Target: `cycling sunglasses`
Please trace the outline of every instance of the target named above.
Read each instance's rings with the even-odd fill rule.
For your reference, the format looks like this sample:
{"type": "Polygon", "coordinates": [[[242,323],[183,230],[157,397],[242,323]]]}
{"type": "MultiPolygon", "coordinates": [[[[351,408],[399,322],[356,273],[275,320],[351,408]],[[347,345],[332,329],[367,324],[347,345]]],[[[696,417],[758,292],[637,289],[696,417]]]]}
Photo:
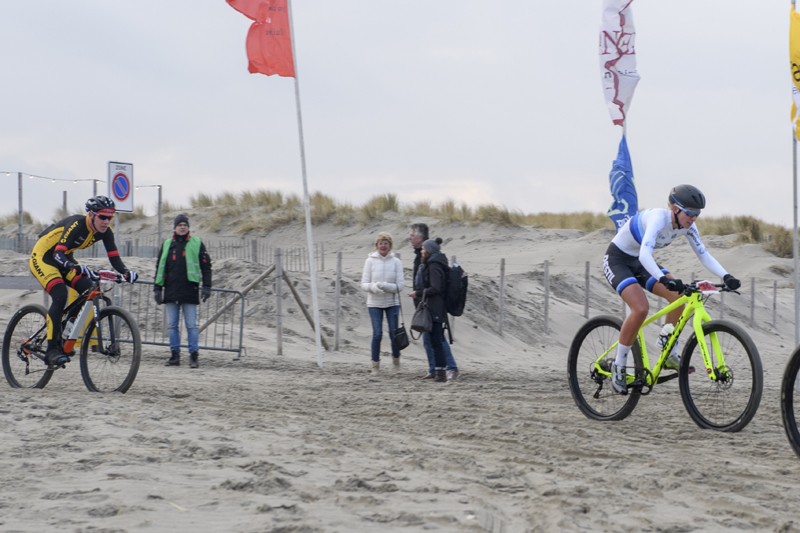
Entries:
{"type": "Polygon", "coordinates": [[[109,215],[111,216],[98,214],[95,216],[101,220],[108,221],[113,219],[114,217],[114,215],[109,215]]]}
{"type": "Polygon", "coordinates": [[[702,211],[701,210],[691,209],[684,208],[680,206],[678,206],[680,210],[684,212],[688,217],[690,217],[694,218],[700,215],[702,211]]]}

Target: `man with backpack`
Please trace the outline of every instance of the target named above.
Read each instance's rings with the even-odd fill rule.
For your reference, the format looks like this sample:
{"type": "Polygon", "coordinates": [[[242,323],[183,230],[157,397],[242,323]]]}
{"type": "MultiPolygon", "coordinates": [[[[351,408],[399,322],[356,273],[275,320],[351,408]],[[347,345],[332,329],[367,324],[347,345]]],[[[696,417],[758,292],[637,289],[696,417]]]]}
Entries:
{"type": "MultiPolygon", "coordinates": [[[[417,290],[417,277],[420,271],[422,246],[425,241],[429,239],[429,229],[426,223],[415,223],[410,226],[409,241],[414,249],[415,257],[413,264],[412,277],[412,287],[417,290]]],[[[443,338],[442,347],[445,356],[446,366],[446,374],[448,382],[458,380],[459,370],[451,350],[450,345],[445,338],[443,338]]],[[[420,378],[423,379],[435,379],[435,357],[430,335],[429,333],[422,333],[422,339],[428,362],[428,372],[420,378]]],[[[421,295],[418,299],[415,295],[422,294],[415,291],[410,294],[414,300],[415,309],[419,302],[421,295]]]]}

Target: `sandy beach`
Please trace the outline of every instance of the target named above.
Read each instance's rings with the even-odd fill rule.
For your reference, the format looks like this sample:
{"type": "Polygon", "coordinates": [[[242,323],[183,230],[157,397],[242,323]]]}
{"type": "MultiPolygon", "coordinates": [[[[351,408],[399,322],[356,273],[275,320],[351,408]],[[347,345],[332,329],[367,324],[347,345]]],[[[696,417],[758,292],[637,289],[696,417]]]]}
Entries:
{"type": "MultiPolygon", "coordinates": [[[[655,388],[625,421],[604,423],[588,420],[575,406],[566,383],[567,346],[583,320],[583,263],[593,262],[592,278],[601,279],[599,264],[611,233],[464,225],[433,227],[445,239],[444,252],[457,256],[472,277],[466,312],[456,323],[453,350],[463,374],[459,381],[440,385],[417,379],[427,367],[419,341],[404,350],[400,370],[369,374],[370,326],[363,293],[352,290],[376,232],[385,229],[403,242],[407,221],[396,219],[357,229],[323,225],[315,231],[328,253],[343,252],[344,291],[343,345],[325,355],[320,369],[311,332],[289,305],[283,355],[276,355],[274,317],[256,299],[270,296],[269,286],[252,296],[246,329],[246,354],[238,360],[225,353],[202,353],[200,369],[163,367],[167,349],[146,345],[139,375],[128,394],[99,395],[85,391],[76,361],[57,373],[43,391],[0,387],[3,452],[0,456],[0,530],[11,532],[58,531],[89,532],[187,531],[278,532],[424,531],[460,532],[595,531],[800,531],[800,462],[784,435],[778,404],[782,368],[794,347],[793,292],[785,289],[792,259],[778,259],[755,245],[737,245],[729,238],[705,238],[716,258],[739,278],[780,281],[778,323],[743,324],[759,346],[766,381],[760,410],[743,432],[728,434],[699,429],[684,410],[676,380],[655,388]],[[496,301],[499,258],[507,258],[506,323],[500,336],[487,312],[496,301]],[[547,329],[542,326],[540,264],[553,262],[553,294],[547,329]]],[[[676,271],[701,273],[702,267],[683,244],[675,244],[657,257],[676,271]]],[[[227,267],[226,260],[215,263],[215,287],[241,288],[259,272],[227,267]]],[[[0,329],[24,300],[41,302],[41,292],[0,290],[0,329]]],[[[330,267],[320,275],[322,322],[331,322],[333,272],[330,267]]],[[[28,258],[11,252],[1,252],[0,275],[25,275],[28,258]]],[[[599,284],[592,296],[591,315],[619,307],[618,298],[599,284]]],[[[277,244],[304,241],[302,224],[275,231],[277,244]]],[[[154,261],[130,257],[126,262],[149,279],[154,261]]],[[[405,243],[399,249],[408,272],[413,255],[405,243]]],[[[413,310],[407,298],[403,303],[407,323],[413,310]]],[[[298,290],[308,291],[308,280],[300,280],[298,290]]]]}

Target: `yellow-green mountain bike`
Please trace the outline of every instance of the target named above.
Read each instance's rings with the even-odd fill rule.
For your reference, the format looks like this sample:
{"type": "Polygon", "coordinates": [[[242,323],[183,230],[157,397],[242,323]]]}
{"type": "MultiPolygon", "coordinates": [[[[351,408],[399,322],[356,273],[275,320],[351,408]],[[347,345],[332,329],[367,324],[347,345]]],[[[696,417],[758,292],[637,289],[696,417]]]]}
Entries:
{"type": "Polygon", "coordinates": [[[645,319],[629,355],[627,371],[628,395],[619,395],[613,392],[611,385],[611,365],[614,361],[622,320],[613,316],[598,316],[587,321],[575,335],[568,355],[568,376],[571,393],[579,409],[589,418],[604,421],[624,419],[633,411],[641,396],[649,394],[655,385],[677,377],[684,406],[695,423],[702,428],[731,432],[739,431],[751,421],[759,406],[763,389],[763,372],[759,353],[751,337],[740,326],[725,320],[712,320],[703,303],[718,292],[737,292],[728,289],[722,284],[714,284],[707,281],[695,281],[687,285],[680,298],[645,319]],[[680,306],[685,306],[672,334],[668,337],[654,365],[650,365],[644,333],[645,327],[680,306]],[[688,324],[691,333],[684,346],[677,372],[665,369],[664,365],[673,347],[688,324]]]}

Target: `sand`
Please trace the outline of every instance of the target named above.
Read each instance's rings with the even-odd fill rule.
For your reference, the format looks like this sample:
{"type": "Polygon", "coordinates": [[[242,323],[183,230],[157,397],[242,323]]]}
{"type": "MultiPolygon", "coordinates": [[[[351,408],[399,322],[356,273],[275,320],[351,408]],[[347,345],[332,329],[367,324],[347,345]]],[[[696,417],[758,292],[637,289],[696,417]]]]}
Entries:
{"type": "MultiPolygon", "coordinates": [[[[656,388],[625,421],[603,423],[587,419],[575,406],[567,386],[566,359],[569,342],[582,321],[584,262],[592,261],[592,315],[620,309],[616,297],[600,283],[599,262],[611,233],[484,226],[439,227],[447,253],[456,255],[472,277],[467,313],[456,321],[454,350],[463,378],[447,385],[418,380],[427,365],[418,341],[404,351],[399,372],[386,365],[379,376],[369,374],[369,318],[357,282],[374,234],[386,228],[400,241],[405,235],[405,221],[390,220],[364,228],[318,227],[316,235],[330,255],[320,279],[323,322],[331,335],[335,251],[343,251],[344,309],[340,350],[326,353],[320,369],[312,335],[288,299],[284,353],[277,356],[268,285],[249,300],[245,355],[237,360],[227,353],[202,353],[200,369],[163,367],[166,349],[146,345],[140,373],[128,394],[99,395],[85,391],[76,362],[59,371],[44,390],[22,390],[0,385],[3,452],[0,456],[0,531],[136,532],[140,531],[329,532],[370,531],[800,531],[800,462],[783,434],[778,392],[783,367],[794,346],[793,297],[786,275],[792,260],[774,258],[755,245],[735,245],[730,238],[707,238],[716,257],[741,279],[757,278],[761,288],[778,282],[779,321],[769,324],[769,301],[761,303],[757,325],[743,324],[757,342],[764,365],[765,387],[759,413],[742,432],[729,434],[699,429],[684,410],[676,380],[656,388]],[[506,319],[502,336],[497,332],[496,311],[501,257],[506,259],[506,319]],[[551,305],[546,329],[542,309],[542,264],[550,261],[551,305]]],[[[227,260],[215,264],[216,287],[240,288],[258,275],[258,267],[227,260]]],[[[702,268],[684,246],[676,245],[658,256],[671,268],[700,273],[702,268]]],[[[23,300],[41,301],[41,293],[0,290],[0,328],[23,300]]],[[[26,258],[9,252],[0,253],[0,275],[25,274],[26,258]]],[[[303,242],[303,226],[288,227],[275,234],[276,241],[303,242]]],[[[152,260],[127,258],[146,277],[152,275],[152,260]]],[[[294,273],[300,292],[308,291],[308,280],[294,273]]],[[[410,268],[412,253],[402,246],[404,264],[410,268]]],[[[745,322],[747,307],[729,317],[745,322]]],[[[404,300],[407,321],[412,307],[404,300]]]]}

